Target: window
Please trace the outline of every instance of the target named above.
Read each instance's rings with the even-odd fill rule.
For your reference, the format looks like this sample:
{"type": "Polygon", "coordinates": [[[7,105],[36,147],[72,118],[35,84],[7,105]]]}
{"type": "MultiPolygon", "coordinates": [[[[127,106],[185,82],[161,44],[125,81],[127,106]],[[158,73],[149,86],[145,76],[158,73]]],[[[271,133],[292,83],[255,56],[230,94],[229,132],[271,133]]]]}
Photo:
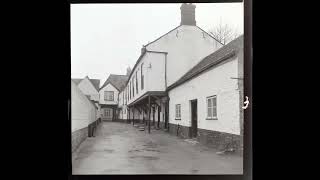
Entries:
{"type": "Polygon", "coordinates": [[[133,98],[135,94],[134,89],[134,79],[135,79],[133,75],[132,82],[132,86],[133,98]]]}
{"type": "Polygon", "coordinates": [[[216,96],[209,96],[211,97],[207,97],[207,119],[217,119],[217,100],[216,96]]]}
{"type": "Polygon", "coordinates": [[[176,115],[175,119],[179,119],[180,121],[181,117],[181,104],[176,104],[176,115]]]}
{"type": "Polygon", "coordinates": [[[141,65],[141,88],[143,91],[144,87],[144,81],[143,68],[143,62],[141,65]]]}
{"type": "Polygon", "coordinates": [[[137,69],[136,74],[136,92],[138,95],[138,74],[137,76],[138,71],[137,69]]]}
{"type": "Polygon", "coordinates": [[[111,115],[111,109],[105,109],[105,115],[106,117],[110,117],[111,115]]]}
{"type": "Polygon", "coordinates": [[[113,101],[114,99],[114,92],[112,91],[105,91],[104,96],[105,94],[104,99],[107,101],[113,101]]]}
{"type": "Polygon", "coordinates": [[[131,98],[131,82],[130,80],[130,85],[129,89],[130,93],[130,100],[131,98]]]}

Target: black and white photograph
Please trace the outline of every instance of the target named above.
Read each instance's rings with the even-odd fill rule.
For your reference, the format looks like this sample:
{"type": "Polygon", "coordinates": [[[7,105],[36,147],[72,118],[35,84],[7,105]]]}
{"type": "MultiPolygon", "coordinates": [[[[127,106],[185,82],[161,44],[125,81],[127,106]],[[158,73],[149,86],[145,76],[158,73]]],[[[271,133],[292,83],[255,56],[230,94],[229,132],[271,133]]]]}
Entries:
{"type": "Polygon", "coordinates": [[[244,2],[234,2],[232,3],[115,3],[70,4],[71,72],[71,119],[72,175],[137,175],[141,174],[232,175],[242,175],[244,158],[244,113],[250,102],[244,91],[244,2]]]}

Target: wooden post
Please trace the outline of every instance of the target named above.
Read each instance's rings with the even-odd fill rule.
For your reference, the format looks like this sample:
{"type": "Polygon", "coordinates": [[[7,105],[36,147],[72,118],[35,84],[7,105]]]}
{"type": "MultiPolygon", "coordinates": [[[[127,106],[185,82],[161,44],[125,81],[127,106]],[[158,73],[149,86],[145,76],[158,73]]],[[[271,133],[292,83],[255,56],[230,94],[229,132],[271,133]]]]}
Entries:
{"type": "Polygon", "coordinates": [[[133,108],[133,127],[134,125],[134,119],[135,121],[134,112],[134,105],[133,108]]]}
{"type": "Polygon", "coordinates": [[[149,106],[148,115],[148,133],[150,133],[150,123],[151,125],[150,117],[151,111],[151,107],[150,94],[148,97],[149,104],[148,102],[149,106]]]}
{"type": "Polygon", "coordinates": [[[128,113],[129,117],[128,120],[130,123],[130,108],[128,108],[128,113]]]}
{"type": "Polygon", "coordinates": [[[157,127],[160,128],[160,115],[161,107],[159,106],[157,107],[158,117],[158,122],[157,127]]]}
{"type": "Polygon", "coordinates": [[[154,127],[156,123],[155,115],[155,111],[156,113],[155,107],[152,107],[152,123],[154,127]]]}

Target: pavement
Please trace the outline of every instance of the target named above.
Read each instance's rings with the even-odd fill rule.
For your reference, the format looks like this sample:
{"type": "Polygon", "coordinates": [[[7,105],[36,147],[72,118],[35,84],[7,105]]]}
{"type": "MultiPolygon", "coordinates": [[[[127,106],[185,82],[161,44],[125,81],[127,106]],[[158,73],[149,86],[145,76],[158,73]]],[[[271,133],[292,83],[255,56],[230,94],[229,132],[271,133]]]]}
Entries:
{"type": "Polygon", "coordinates": [[[182,139],[161,130],[152,130],[150,134],[146,131],[139,131],[139,129],[131,124],[116,122],[102,122],[96,129],[95,137],[88,137],[79,147],[73,155],[72,173],[75,174],[243,174],[243,158],[238,155],[221,155],[217,154],[217,150],[211,148],[200,144],[196,141],[192,139],[182,139]]]}

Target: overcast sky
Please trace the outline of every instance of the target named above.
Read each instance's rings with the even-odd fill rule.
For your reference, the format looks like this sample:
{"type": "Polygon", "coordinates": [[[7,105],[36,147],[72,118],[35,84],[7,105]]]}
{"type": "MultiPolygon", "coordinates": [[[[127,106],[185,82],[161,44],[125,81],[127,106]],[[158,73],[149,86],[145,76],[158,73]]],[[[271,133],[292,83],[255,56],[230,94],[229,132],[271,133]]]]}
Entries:
{"type": "MultiPolygon", "coordinates": [[[[146,44],[156,39],[179,25],[180,25],[180,8],[181,4],[71,4],[71,74],[72,78],[83,78],[87,75],[91,78],[96,79],[100,79],[100,86],[103,84],[109,74],[125,74],[127,66],[133,67],[140,54],[142,45],[146,44]]],[[[196,7],[196,22],[199,27],[207,31],[220,22],[233,26],[241,34],[243,34],[243,3],[195,3],[196,7]]]]}

